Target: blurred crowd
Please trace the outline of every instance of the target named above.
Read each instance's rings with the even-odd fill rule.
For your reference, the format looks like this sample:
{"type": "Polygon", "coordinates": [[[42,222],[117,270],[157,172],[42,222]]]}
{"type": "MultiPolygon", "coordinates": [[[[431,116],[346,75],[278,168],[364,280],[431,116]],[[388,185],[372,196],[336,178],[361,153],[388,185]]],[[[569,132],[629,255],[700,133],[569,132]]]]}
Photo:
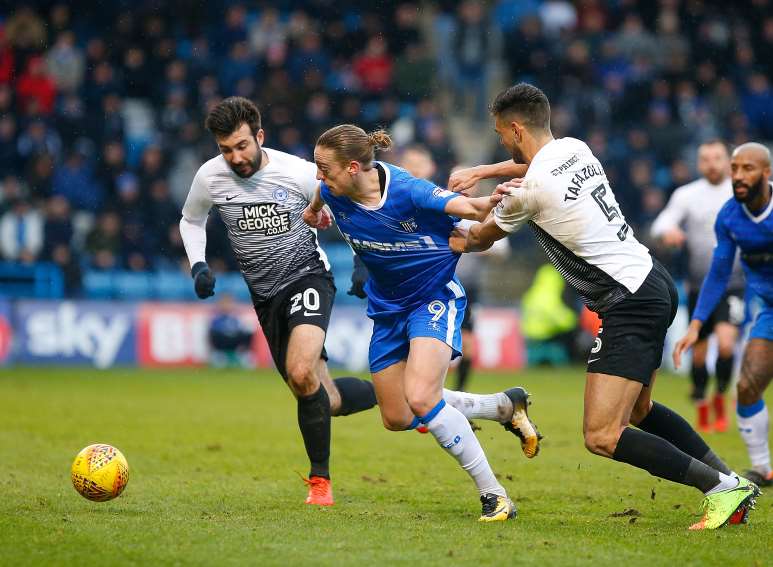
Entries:
{"type": "MultiPolygon", "coordinates": [[[[225,96],[240,95],[256,100],[261,108],[268,146],[310,159],[316,135],[333,124],[352,121],[366,128],[387,127],[400,145],[423,144],[437,163],[436,181],[443,184],[467,145],[491,131],[485,106],[497,88],[522,79],[541,86],[552,100],[554,134],[586,139],[604,166],[628,220],[641,228],[653,219],[673,189],[695,177],[693,155],[698,142],[718,136],[732,143],[773,138],[773,3],[766,0],[736,2],[685,0],[544,0],[360,2],[341,0],[210,2],[123,0],[106,1],[32,1],[0,9],[0,260],[24,262],[51,261],[62,267],[68,291],[77,294],[83,270],[188,269],[177,225],[181,206],[197,168],[218,151],[202,125],[206,110],[225,96]],[[450,124],[457,116],[476,131],[454,136],[450,124]]],[[[208,254],[216,270],[234,268],[223,228],[212,218],[208,254]]],[[[505,159],[500,150],[493,150],[489,159],[505,159]]]]}

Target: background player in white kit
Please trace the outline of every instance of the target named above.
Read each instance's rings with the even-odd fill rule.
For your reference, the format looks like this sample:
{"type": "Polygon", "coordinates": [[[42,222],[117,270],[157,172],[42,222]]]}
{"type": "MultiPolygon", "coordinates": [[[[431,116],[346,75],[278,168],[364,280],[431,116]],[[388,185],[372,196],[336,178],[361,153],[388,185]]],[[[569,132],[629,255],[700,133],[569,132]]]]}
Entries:
{"type": "MultiPolygon", "coordinates": [[[[670,248],[686,247],[688,255],[688,267],[687,288],[690,319],[694,311],[701,285],[709,269],[716,240],[714,225],[718,212],[733,194],[730,172],[730,161],[727,148],[721,140],[709,140],[698,147],[697,167],[703,177],[674,190],[666,207],[658,216],[651,227],[651,235],[670,248]]],[[[710,431],[712,427],[709,417],[710,408],[706,393],[709,376],[706,364],[709,337],[713,332],[717,339],[718,353],[715,368],[717,386],[712,405],[715,413],[714,430],[725,431],[728,426],[726,415],[724,394],[730,384],[734,365],[734,352],[739,330],[745,316],[744,283],[740,263],[736,260],[728,289],[710,317],[701,328],[700,339],[693,349],[691,376],[693,387],[691,396],[697,406],[697,426],[700,431],[710,431]]]]}
{"type": "Polygon", "coordinates": [[[206,127],[214,135],[221,154],[202,165],[195,177],[183,209],[180,230],[191,267],[196,293],[202,300],[214,294],[215,278],[205,260],[207,218],[212,205],[217,208],[226,227],[233,250],[251,294],[254,305],[277,368],[296,398],[298,422],[311,466],[307,504],[333,505],[329,469],[331,415],[347,415],[371,408],[377,403],[371,382],[349,377],[331,380],[327,369],[324,342],[334,298],[335,288],[325,254],[318,246],[315,232],[304,223],[301,216],[318,187],[316,165],[295,156],[263,147],[264,135],[259,111],[251,101],[241,97],[230,97],[217,104],[207,116],[206,127]]]}
{"type": "MultiPolygon", "coordinates": [[[[651,400],[656,371],[660,365],[666,332],[676,312],[678,297],[669,273],[651,257],[647,249],[637,241],[621,213],[602,166],[585,143],[573,138],[554,139],[550,127],[550,105],[543,91],[524,83],[506,89],[496,97],[491,108],[500,140],[513,156],[513,169],[528,165],[526,176],[498,186],[496,191],[507,194],[486,221],[450,239],[452,248],[460,252],[481,250],[528,223],[552,263],[603,321],[587,366],[583,429],[586,446],[591,452],[644,469],[650,474],[699,489],[705,494],[705,516],[690,529],[719,528],[734,519],[740,522],[760,490],[754,484],[733,474],[683,418],[668,408],[651,400]]],[[[490,169],[501,171],[501,163],[490,169]]]]}

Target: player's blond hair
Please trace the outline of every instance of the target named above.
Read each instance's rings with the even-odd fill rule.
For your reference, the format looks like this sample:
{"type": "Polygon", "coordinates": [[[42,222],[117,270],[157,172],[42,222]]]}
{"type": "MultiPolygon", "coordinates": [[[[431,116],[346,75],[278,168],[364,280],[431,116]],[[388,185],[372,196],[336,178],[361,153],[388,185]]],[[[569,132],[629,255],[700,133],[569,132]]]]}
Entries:
{"type": "Polygon", "coordinates": [[[329,129],[318,138],[316,145],[333,150],[336,158],[340,163],[345,164],[354,161],[361,163],[366,169],[371,167],[375,156],[375,150],[389,150],[392,146],[392,140],[385,130],[381,129],[367,133],[361,128],[352,124],[342,124],[329,129]]]}

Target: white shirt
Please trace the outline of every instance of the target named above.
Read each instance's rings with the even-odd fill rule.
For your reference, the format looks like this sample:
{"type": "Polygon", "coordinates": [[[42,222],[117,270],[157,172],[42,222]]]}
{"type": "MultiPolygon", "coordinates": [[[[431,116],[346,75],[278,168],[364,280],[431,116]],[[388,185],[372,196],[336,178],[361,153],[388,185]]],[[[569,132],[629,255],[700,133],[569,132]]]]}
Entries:
{"type": "Polygon", "coordinates": [[[270,161],[250,178],[241,178],[233,172],[221,154],[200,166],[183,207],[180,228],[187,255],[191,265],[205,260],[206,234],[206,220],[212,206],[216,207],[225,225],[236,258],[255,301],[260,302],[267,300],[289,284],[311,273],[325,273],[329,268],[326,256],[317,243],[316,231],[309,228],[302,220],[303,211],[312,199],[318,185],[316,165],[295,156],[263,147],[270,161]]]}
{"type": "Polygon", "coordinates": [[[534,157],[525,176],[525,186],[516,190],[495,208],[494,217],[497,224],[504,231],[513,232],[528,222],[552,263],[592,310],[602,311],[638,290],[654,265],[648,249],[636,240],[619,207],[602,166],[585,143],[575,138],[562,138],[553,140],[541,148],[534,157]]]}
{"type": "MultiPolygon", "coordinates": [[[[686,247],[689,255],[688,266],[690,290],[697,292],[702,284],[704,278],[710,267],[714,249],[717,243],[714,226],[719,211],[729,199],[733,198],[732,182],[729,177],[719,184],[714,185],[704,178],[699,179],[678,188],[672,194],[666,207],[655,220],[651,228],[651,235],[656,238],[662,237],[664,233],[675,228],[683,229],[686,236],[686,247]]],[[[743,289],[743,275],[738,258],[736,258],[729,288],[743,289]]]]}

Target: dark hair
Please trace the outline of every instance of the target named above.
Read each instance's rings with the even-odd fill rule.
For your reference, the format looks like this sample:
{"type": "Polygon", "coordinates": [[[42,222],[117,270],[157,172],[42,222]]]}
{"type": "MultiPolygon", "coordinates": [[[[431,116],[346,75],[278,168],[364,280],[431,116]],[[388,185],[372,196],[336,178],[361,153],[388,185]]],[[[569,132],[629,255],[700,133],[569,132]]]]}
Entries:
{"type": "Polygon", "coordinates": [[[368,168],[374,159],[375,149],[389,150],[393,142],[385,130],[378,130],[368,133],[358,126],[350,124],[342,124],[325,131],[318,139],[316,145],[334,150],[337,160],[342,163],[358,161],[368,168]]]}
{"type": "Polygon", "coordinates": [[[513,113],[522,118],[526,125],[547,130],[550,130],[550,104],[544,92],[532,85],[525,83],[520,83],[506,89],[497,95],[490,107],[491,114],[497,116],[506,113],[513,113]]]}
{"type": "Polygon", "coordinates": [[[249,127],[254,137],[261,128],[261,117],[257,106],[249,100],[243,97],[234,96],[224,99],[212,108],[206,117],[205,126],[215,137],[223,138],[228,136],[241,127],[245,122],[249,127]]]}

